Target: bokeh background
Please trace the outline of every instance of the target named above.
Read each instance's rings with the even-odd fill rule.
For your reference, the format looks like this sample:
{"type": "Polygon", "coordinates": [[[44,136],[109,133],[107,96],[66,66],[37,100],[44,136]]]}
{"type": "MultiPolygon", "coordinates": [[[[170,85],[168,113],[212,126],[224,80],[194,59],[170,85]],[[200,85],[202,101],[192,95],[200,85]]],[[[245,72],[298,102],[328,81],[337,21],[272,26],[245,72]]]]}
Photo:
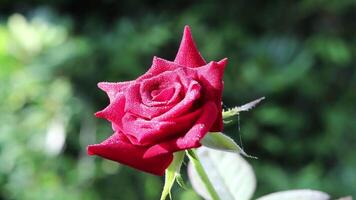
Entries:
{"type": "MultiPolygon", "coordinates": [[[[309,188],[322,190],[336,197],[356,194],[356,66],[356,2],[352,0],[303,0],[297,1],[275,0],[271,1],[243,0],[226,2],[216,1],[207,1],[203,4],[190,1],[170,1],[158,0],[145,2],[137,0],[125,1],[105,0],[101,1],[43,0],[18,1],[13,0],[0,0],[0,199],[31,200],[123,199],[128,200],[158,199],[163,185],[162,178],[149,175],[115,163],[86,155],[86,144],[99,142],[111,134],[110,126],[106,121],[94,118],[93,113],[103,108],[108,102],[106,95],[95,86],[98,81],[121,81],[133,79],[147,70],[154,55],[173,60],[179,44],[184,25],[189,23],[200,51],[207,60],[218,60],[227,56],[229,61],[225,76],[224,105],[228,107],[242,104],[265,95],[266,100],[255,109],[240,116],[241,132],[235,126],[225,129],[227,133],[237,139],[241,136],[244,148],[250,154],[258,156],[258,160],[249,160],[256,171],[258,182],[256,197],[268,193],[286,189],[309,188]]],[[[186,190],[175,187],[173,194],[175,200],[200,199],[191,188],[186,190]]]]}

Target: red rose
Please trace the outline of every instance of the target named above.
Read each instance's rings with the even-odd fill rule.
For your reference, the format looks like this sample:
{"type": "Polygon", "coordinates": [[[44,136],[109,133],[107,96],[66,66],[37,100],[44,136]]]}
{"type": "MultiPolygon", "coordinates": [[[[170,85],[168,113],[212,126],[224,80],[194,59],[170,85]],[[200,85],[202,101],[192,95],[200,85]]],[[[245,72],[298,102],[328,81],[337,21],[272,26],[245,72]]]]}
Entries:
{"type": "Polygon", "coordinates": [[[208,131],[222,131],[221,97],[223,86],[222,76],[227,59],[206,64],[197,49],[192,38],[189,27],[186,26],[179,50],[174,62],[154,57],[152,66],[145,74],[133,81],[114,83],[102,82],[97,85],[108,94],[111,103],[103,110],[96,113],[96,117],[105,118],[111,122],[114,134],[102,143],[88,146],[88,155],[96,155],[125,164],[143,171],[158,175],[162,175],[171,162],[174,152],[201,146],[200,141],[208,131]]]}

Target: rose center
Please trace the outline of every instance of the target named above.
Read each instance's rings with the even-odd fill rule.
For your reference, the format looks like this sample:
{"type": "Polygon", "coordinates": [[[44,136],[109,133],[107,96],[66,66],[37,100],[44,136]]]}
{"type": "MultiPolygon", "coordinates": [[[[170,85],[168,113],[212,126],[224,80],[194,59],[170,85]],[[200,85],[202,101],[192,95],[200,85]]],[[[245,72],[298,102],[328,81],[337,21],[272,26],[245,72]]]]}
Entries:
{"type": "Polygon", "coordinates": [[[168,88],[152,90],[151,92],[151,96],[153,101],[167,101],[171,99],[175,92],[175,88],[174,87],[170,87],[168,88]]]}
{"type": "Polygon", "coordinates": [[[181,96],[184,91],[180,82],[176,74],[162,74],[162,75],[149,79],[145,80],[141,83],[140,90],[142,101],[145,105],[150,106],[166,106],[171,107],[175,103],[181,100],[181,96]]]}

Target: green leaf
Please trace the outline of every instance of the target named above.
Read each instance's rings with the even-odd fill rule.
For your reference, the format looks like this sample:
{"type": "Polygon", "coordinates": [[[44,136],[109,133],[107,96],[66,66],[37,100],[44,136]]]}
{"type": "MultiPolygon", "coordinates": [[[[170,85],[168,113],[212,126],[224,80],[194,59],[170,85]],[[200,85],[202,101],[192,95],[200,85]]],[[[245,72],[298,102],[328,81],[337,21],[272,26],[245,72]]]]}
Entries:
{"type": "MultiPolygon", "coordinates": [[[[252,168],[239,154],[226,152],[222,151],[218,151],[204,147],[197,148],[197,155],[204,169],[207,173],[209,179],[213,185],[221,200],[247,200],[251,198],[255,190],[256,182],[255,175],[252,168]]],[[[211,199],[202,182],[196,170],[190,161],[188,168],[188,175],[193,187],[195,191],[205,199],[209,200],[211,199]]]]}
{"type": "Polygon", "coordinates": [[[228,119],[239,114],[240,112],[247,111],[251,110],[253,108],[259,103],[266,98],[264,97],[262,97],[260,98],[248,103],[241,106],[238,106],[227,110],[222,113],[224,121],[225,122],[232,121],[230,120],[226,120],[228,119]]]}
{"type": "Polygon", "coordinates": [[[239,145],[235,143],[233,139],[226,135],[220,132],[209,132],[200,142],[203,146],[214,149],[231,152],[243,154],[241,155],[252,158],[257,158],[247,154],[239,145]]]}
{"type": "Polygon", "coordinates": [[[314,190],[304,189],[300,189],[302,190],[291,190],[279,192],[274,193],[266,195],[257,199],[258,200],[304,200],[329,200],[330,198],[331,197],[327,194],[323,192],[314,190]]]}
{"type": "MultiPolygon", "coordinates": [[[[160,200],[165,200],[168,195],[170,196],[170,199],[172,199],[171,196],[171,189],[177,177],[180,177],[180,171],[181,165],[184,159],[185,153],[184,151],[182,151],[174,153],[174,157],[173,161],[167,169],[165,173],[165,182],[161,196],[160,200]]],[[[182,181],[180,179],[180,185],[182,181]]]]}

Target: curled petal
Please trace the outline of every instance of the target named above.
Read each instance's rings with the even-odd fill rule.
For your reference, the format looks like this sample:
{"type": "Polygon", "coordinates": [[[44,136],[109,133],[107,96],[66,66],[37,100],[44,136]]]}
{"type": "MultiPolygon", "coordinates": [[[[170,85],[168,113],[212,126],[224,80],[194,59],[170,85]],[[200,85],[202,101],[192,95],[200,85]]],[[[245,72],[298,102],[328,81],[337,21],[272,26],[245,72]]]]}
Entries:
{"type": "Polygon", "coordinates": [[[135,81],[127,81],[125,82],[102,82],[98,83],[98,87],[107,93],[108,96],[110,100],[110,102],[115,98],[118,93],[121,93],[125,91],[128,86],[134,82],[135,81]]]}
{"type": "Polygon", "coordinates": [[[224,69],[227,63],[227,59],[226,58],[218,62],[211,62],[208,64],[201,67],[195,68],[193,69],[197,72],[198,76],[198,79],[203,81],[205,83],[204,85],[211,87],[209,88],[213,88],[216,90],[222,91],[223,88],[222,83],[224,71],[224,69]]]}
{"type": "Polygon", "coordinates": [[[168,111],[159,116],[155,117],[154,120],[158,121],[162,121],[167,120],[178,117],[185,113],[186,112],[190,109],[192,109],[193,104],[200,98],[201,92],[201,88],[200,84],[196,81],[191,81],[191,82],[186,93],[184,98],[178,103],[168,111]]]}
{"type": "Polygon", "coordinates": [[[127,143],[120,133],[117,132],[100,144],[88,145],[87,151],[89,155],[97,155],[132,167],[152,174],[162,176],[167,168],[171,162],[173,158],[172,153],[149,158],[144,158],[143,156],[147,149],[146,147],[141,147],[130,144],[132,143],[127,143]]]}
{"type": "Polygon", "coordinates": [[[195,123],[192,127],[185,135],[178,138],[179,139],[174,139],[155,145],[151,147],[145,152],[144,157],[147,158],[154,157],[160,155],[192,148],[200,147],[200,141],[207,133],[210,129],[213,123],[216,119],[218,113],[215,103],[211,102],[207,102],[203,107],[203,109],[199,119],[195,123]]]}
{"type": "MultiPolygon", "coordinates": [[[[165,76],[159,76],[156,78],[147,79],[141,82],[140,87],[140,94],[142,99],[142,103],[148,106],[157,106],[170,105],[175,103],[179,101],[181,96],[184,91],[180,83],[179,78],[176,74],[170,74],[165,76]]],[[[161,74],[164,75],[166,74],[161,74]]]]}
{"type": "Polygon", "coordinates": [[[128,137],[133,144],[138,145],[151,145],[156,144],[173,137],[179,137],[180,134],[185,134],[185,130],[189,129],[195,122],[198,117],[201,113],[202,109],[198,109],[194,111],[180,117],[175,118],[165,121],[147,120],[140,118],[128,113],[122,118],[123,124],[123,131],[128,137]]]}
{"type": "Polygon", "coordinates": [[[214,102],[215,102],[218,109],[218,116],[215,122],[210,131],[222,131],[223,127],[222,118],[222,108],[221,104],[222,100],[223,82],[223,79],[224,69],[227,63],[227,59],[226,58],[218,62],[211,62],[207,65],[201,67],[195,68],[198,78],[199,79],[201,84],[204,89],[205,98],[214,102]]]}
{"type": "Polygon", "coordinates": [[[176,117],[190,109],[194,102],[196,100],[200,97],[201,87],[198,82],[187,76],[185,70],[181,69],[178,69],[174,71],[164,72],[161,74],[152,78],[143,80],[142,82],[133,84],[128,87],[126,91],[126,99],[125,112],[130,112],[138,116],[149,119],[152,119],[156,117],[161,120],[164,120],[172,117],[176,117]],[[178,93],[174,92],[172,97],[164,104],[152,106],[152,104],[147,101],[147,96],[152,96],[152,90],[155,81],[159,85],[163,85],[162,88],[170,88],[175,85],[174,83],[180,84],[183,88],[177,88],[177,92],[178,93]],[[174,102],[180,101],[176,104],[167,103],[171,100],[174,102]],[[147,86],[151,87],[151,89],[145,87],[147,86]],[[184,96],[183,100],[180,96],[184,96]]]}
{"type": "Polygon", "coordinates": [[[95,113],[95,116],[100,118],[104,118],[108,120],[117,124],[121,124],[121,119],[124,114],[125,100],[125,96],[124,96],[120,95],[122,96],[117,96],[106,108],[100,111],[95,113]]]}
{"type": "Polygon", "coordinates": [[[201,66],[206,64],[206,63],[203,58],[200,54],[194,42],[189,26],[185,26],[182,40],[174,62],[180,65],[182,65],[186,67],[196,67],[201,66]]]}
{"type": "Polygon", "coordinates": [[[171,106],[166,105],[153,107],[143,104],[142,99],[140,92],[140,84],[132,84],[128,89],[126,95],[125,113],[126,112],[130,112],[144,118],[152,119],[154,117],[158,116],[168,110],[171,106]]]}
{"type": "Polygon", "coordinates": [[[162,72],[173,71],[177,69],[184,67],[174,62],[169,61],[155,56],[153,59],[152,64],[149,70],[143,75],[139,77],[136,81],[136,82],[139,81],[146,79],[151,78],[155,76],[160,75],[162,72]]]}

